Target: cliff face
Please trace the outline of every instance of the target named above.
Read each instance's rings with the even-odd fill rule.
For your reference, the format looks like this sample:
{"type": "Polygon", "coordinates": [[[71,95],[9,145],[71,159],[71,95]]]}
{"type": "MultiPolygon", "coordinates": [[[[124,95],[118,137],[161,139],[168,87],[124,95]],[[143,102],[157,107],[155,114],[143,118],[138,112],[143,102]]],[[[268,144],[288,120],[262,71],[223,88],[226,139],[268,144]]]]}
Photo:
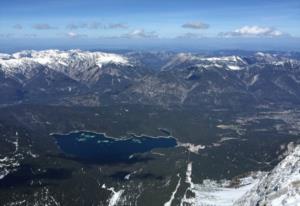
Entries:
{"type": "Polygon", "coordinates": [[[296,206],[300,205],[300,145],[299,145],[283,160],[271,171],[261,178],[257,184],[250,190],[246,193],[237,201],[236,201],[235,205],[239,206],[268,205],[277,206],[281,205],[288,206],[296,206]]]}

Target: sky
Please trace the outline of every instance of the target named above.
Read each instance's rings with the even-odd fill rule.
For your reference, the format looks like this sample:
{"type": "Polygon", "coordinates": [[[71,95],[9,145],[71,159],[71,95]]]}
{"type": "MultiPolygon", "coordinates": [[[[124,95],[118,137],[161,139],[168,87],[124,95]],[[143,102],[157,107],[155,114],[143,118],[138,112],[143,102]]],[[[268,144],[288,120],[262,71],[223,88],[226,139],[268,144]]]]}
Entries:
{"type": "Polygon", "coordinates": [[[294,0],[228,0],[224,1],[208,0],[107,0],[0,0],[0,51],[12,51],[20,49],[66,48],[99,49],[104,48],[127,49],[137,48],[160,49],[197,49],[201,50],[218,49],[279,50],[300,50],[300,0],[294,0]]]}

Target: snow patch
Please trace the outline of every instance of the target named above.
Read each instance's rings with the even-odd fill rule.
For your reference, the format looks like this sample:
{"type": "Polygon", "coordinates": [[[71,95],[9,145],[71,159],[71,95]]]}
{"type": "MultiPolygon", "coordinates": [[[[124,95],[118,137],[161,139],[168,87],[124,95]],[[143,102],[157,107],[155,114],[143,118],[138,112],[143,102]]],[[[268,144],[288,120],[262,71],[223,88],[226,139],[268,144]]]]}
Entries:
{"type": "Polygon", "coordinates": [[[196,154],[199,154],[199,150],[201,150],[205,149],[205,145],[199,145],[201,144],[197,145],[189,143],[182,143],[178,142],[178,147],[183,147],[187,149],[189,151],[196,154]]]}
{"type": "Polygon", "coordinates": [[[180,187],[181,177],[180,178],[179,174],[177,174],[177,177],[179,177],[179,179],[174,191],[173,191],[171,196],[169,200],[169,202],[168,200],[165,204],[164,202],[164,206],[171,206],[172,203],[175,197],[175,193],[176,194],[179,187],[180,187]]]}
{"type": "Polygon", "coordinates": [[[112,195],[109,201],[109,205],[107,206],[112,206],[117,205],[118,201],[119,202],[124,191],[125,190],[121,190],[117,191],[112,187],[107,189],[110,190],[112,193],[112,195]]]}
{"type": "Polygon", "coordinates": [[[194,189],[194,183],[192,181],[192,162],[190,162],[189,164],[188,162],[186,173],[186,178],[185,182],[190,185],[189,186],[186,190],[182,199],[180,205],[183,206],[187,204],[193,205],[195,201],[195,198],[191,197],[187,197],[187,192],[189,191],[193,191],[194,189]]]}
{"type": "Polygon", "coordinates": [[[242,68],[236,65],[227,65],[227,67],[231,70],[242,70],[242,68]]]}
{"type": "Polygon", "coordinates": [[[257,73],[252,79],[250,83],[251,86],[255,84],[258,80],[259,79],[259,75],[257,73]]]}

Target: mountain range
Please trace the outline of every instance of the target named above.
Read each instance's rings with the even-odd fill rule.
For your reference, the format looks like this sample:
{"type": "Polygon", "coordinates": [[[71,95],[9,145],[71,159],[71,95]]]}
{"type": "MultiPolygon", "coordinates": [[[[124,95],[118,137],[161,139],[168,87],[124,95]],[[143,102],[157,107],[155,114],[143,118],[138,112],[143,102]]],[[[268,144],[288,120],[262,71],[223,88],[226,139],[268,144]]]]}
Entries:
{"type": "Polygon", "coordinates": [[[126,52],[121,54],[75,50],[64,51],[56,50],[37,51],[29,50],[10,54],[0,54],[0,86],[1,104],[32,103],[70,105],[82,105],[89,106],[124,103],[135,104],[145,104],[167,106],[179,106],[198,105],[216,107],[228,106],[233,107],[244,105],[259,104],[300,103],[300,59],[298,55],[291,53],[268,53],[256,52],[245,55],[207,54],[163,52],[126,52]]]}

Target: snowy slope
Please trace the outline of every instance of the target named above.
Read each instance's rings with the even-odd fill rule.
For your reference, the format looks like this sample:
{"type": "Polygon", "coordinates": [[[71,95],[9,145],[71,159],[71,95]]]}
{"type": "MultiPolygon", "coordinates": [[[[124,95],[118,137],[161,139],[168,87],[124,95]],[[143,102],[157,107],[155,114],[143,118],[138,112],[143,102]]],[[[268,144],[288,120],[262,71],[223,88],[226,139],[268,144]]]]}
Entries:
{"type": "Polygon", "coordinates": [[[201,66],[207,68],[207,67],[222,68],[229,70],[241,70],[245,68],[248,64],[248,63],[238,56],[230,56],[210,57],[206,57],[189,53],[180,53],[177,55],[169,62],[163,67],[163,70],[167,70],[180,66],[184,64],[196,65],[200,67],[201,66]]]}
{"type": "Polygon", "coordinates": [[[18,52],[11,55],[7,54],[0,54],[0,69],[6,74],[12,76],[18,74],[24,75],[25,77],[29,78],[41,69],[45,69],[45,67],[65,74],[73,79],[78,80],[82,80],[82,78],[90,72],[95,73],[105,65],[107,64],[124,65],[130,66],[129,59],[121,55],[109,53],[97,52],[92,52],[77,50],[62,51],[58,50],[47,50],[41,51],[27,50],[25,51],[18,52]]]}
{"type": "Polygon", "coordinates": [[[249,177],[241,178],[239,185],[231,186],[231,181],[218,182],[211,180],[206,180],[201,184],[194,184],[190,179],[190,189],[195,195],[195,197],[188,199],[184,197],[182,201],[188,205],[201,206],[254,206],[252,205],[261,206],[300,206],[300,144],[293,151],[272,170],[269,172],[259,172],[251,174],[249,177]]]}
{"type": "Polygon", "coordinates": [[[291,154],[290,154],[281,162],[269,173],[260,180],[256,186],[249,191],[242,197],[237,201],[235,205],[240,206],[264,205],[281,206],[300,206],[300,146],[297,146],[291,154]]]}

